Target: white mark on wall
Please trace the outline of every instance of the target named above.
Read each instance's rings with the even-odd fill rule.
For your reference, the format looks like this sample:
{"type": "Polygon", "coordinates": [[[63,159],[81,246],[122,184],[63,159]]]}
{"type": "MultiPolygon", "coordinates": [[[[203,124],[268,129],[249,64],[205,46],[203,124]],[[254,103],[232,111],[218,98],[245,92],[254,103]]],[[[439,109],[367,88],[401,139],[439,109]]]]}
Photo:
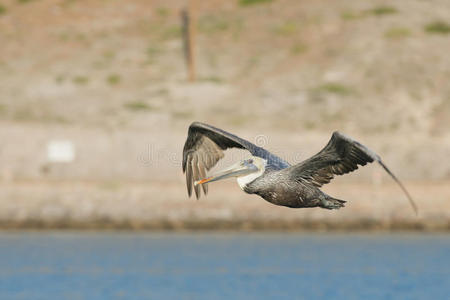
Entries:
{"type": "Polygon", "coordinates": [[[72,141],[68,140],[52,140],[47,143],[47,160],[52,163],[69,163],[74,161],[75,157],[75,149],[72,141]]]}

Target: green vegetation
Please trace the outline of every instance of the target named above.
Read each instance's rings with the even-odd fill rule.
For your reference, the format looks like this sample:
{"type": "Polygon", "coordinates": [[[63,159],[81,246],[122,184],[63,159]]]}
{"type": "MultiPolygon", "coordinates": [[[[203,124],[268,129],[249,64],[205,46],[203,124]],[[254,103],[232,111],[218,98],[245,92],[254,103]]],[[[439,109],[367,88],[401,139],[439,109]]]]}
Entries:
{"type": "Polygon", "coordinates": [[[203,77],[199,79],[200,81],[207,82],[217,83],[218,84],[223,82],[223,79],[217,76],[206,76],[208,77],[203,77]]]}
{"type": "Polygon", "coordinates": [[[61,3],[65,6],[70,5],[76,2],[78,0],[65,0],[61,3]]]}
{"type": "Polygon", "coordinates": [[[74,35],[74,39],[75,41],[86,42],[88,40],[87,36],[83,33],[78,33],[74,35]]]}
{"type": "Polygon", "coordinates": [[[353,12],[355,11],[348,10],[341,12],[341,18],[344,20],[353,20],[358,19],[369,16],[370,15],[381,16],[394,14],[398,12],[397,8],[389,6],[378,6],[371,9],[366,10],[358,12],[353,12]]]}
{"type": "Polygon", "coordinates": [[[111,74],[107,77],[106,81],[111,85],[116,85],[120,83],[121,81],[121,76],[117,74],[111,74]]]}
{"type": "Polygon", "coordinates": [[[21,4],[25,4],[36,0],[17,0],[17,2],[21,4]]]}
{"type": "Polygon", "coordinates": [[[6,14],[7,10],[5,6],[1,4],[0,5],[0,16],[4,14],[6,14]]]}
{"type": "Polygon", "coordinates": [[[408,28],[400,27],[394,27],[389,29],[384,33],[385,37],[394,39],[398,39],[410,36],[411,34],[410,30],[408,28]]]}
{"type": "Polygon", "coordinates": [[[62,116],[50,109],[45,105],[37,105],[33,106],[29,105],[20,105],[16,107],[7,107],[0,104],[0,115],[10,120],[20,122],[31,122],[52,123],[67,124],[70,122],[62,116]]]}
{"type": "Polygon", "coordinates": [[[22,107],[15,109],[15,111],[13,113],[13,120],[18,121],[28,121],[36,119],[36,117],[33,111],[28,107],[22,107]]]}
{"type": "Polygon", "coordinates": [[[80,85],[84,85],[88,84],[89,80],[89,78],[85,76],[77,76],[72,79],[73,83],[80,85]]]}
{"type": "Polygon", "coordinates": [[[110,50],[105,50],[102,54],[102,55],[105,59],[110,60],[114,59],[116,55],[114,51],[110,50]]]}
{"type": "Polygon", "coordinates": [[[67,32],[62,32],[58,34],[59,41],[60,40],[64,42],[67,42],[70,38],[70,34],[67,32]]]}
{"type": "Polygon", "coordinates": [[[291,48],[291,52],[294,56],[295,55],[301,54],[307,51],[308,47],[303,43],[295,43],[291,48]]]}
{"type": "Polygon", "coordinates": [[[152,64],[155,60],[156,56],[161,53],[161,49],[153,46],[149,46],[145,51],[147,55],[147,62],[146,60],[145,64],[152,64]]]}
{"type": "Polygon", "coordinates": [[[155,96],[168,96],[169,94],[169,90],[166,88],[160,88],[158,89],[152,93],[155,96]]]}
{"type": "Polygon", "coordinates": [[[169,14],[169,9],[164,7],[160,7],[156,9],[156,12],[159,17],[166,18],[169,14]]]}
{"type": "Polygon", "coordinates": [[[225,31],[230,27],[229,23],[223,17],[219,17],[211,15],[207,15],[200,18],[200,19],[197,26],[199,31],[204,33],[211,34],[212,34],[225,31]]]}
{"type": "Polygon", "coordinates": [[[232,116],[229,121],[232,125],[237,126],[242,126],[249,122],[245,116],[232,116]]]}
{"type": "Polygon", "coordinates": [[[450,24],[443,21],[434,21],[434,22],[427,24],[424,29],[425,29],[426,32],[434,34],[449,34],[450,32],[450,24]]]}
{"type": "Polygon", "coordinates": [[[134,111],[147,111],[152,110],[152,107],[145,102],[143,101],[132,101],[134,102],[129,102],[124,104],[124,107],[129,110],[134,111]]]}
{"type": "Polygon", "coordinates": [[[238,40],[244,28],[244,21],[242,18],[238,17],[236,17],[232,23],[232,36],[234,40],[238,40]]]}
{"type": "Polygon", "coordinates": [[[187,110],[185,111],[174,111],[172,112],[172,116],[176,119],[192,119],[194,115],[192,111],[187,111],[187,110]]]}
{"type": "Polygon", "coordinates": [[[341,18],[344,20],[351,20],[358,19],[364,16],[362,13],[354,13],[356,12],[346,10],[346,11],[341,12],[341,18]]]}
{"type": "Polygon", "coordinates": [[[324,92],[341,95],[348,95],[354,92],[351,88],[336,82],[328,82],[314,89],[314,91],[319,92],[324,92]]]}
{"type": "Polygon", "coordinates": [[[0,115],[3,115],[7,110],[7,109],[6,105],[2,104],[0,104],[0,115]]]}
{"type": "Polygon", "coordinates": [[[71,41],[72,42],[81,42],[85,44],[88,44],[89,42],[88,36],[87,35],[83,33],[79,33],[71,31],[64,31],[58,33],[57,36],[60,41],[65,42],[71,41]]]}
{"type": "Polygon", "coordinates": [[[377,6],[379,7],[375,7],[367,11],[370,14],[379,16],[393,14],[397,13],[398,11],[395,7],[387,6],[377,6]]]}
{"type": "Polygon", "coordinates": [[[63,75],[57,75],[55,78],[55,82],[59,84],[63,83],[65,81],[66,77],[63,75]]]}
{"type": "Polygon", "coordinates": [[[287,21],[287,22],[283,24],[278,26],[275,28],[275,32],[280,35],[286,35],[286,36],[295,34],[298,30],[298,26],[295,22],[291,21],[287,21]]]}
{"type": "Polygon", "coordinates": [[[303,126],[304,128],[309,130],[316,129],[317,125],[314,121],[309,120],[305,120],[307,121],[304,121],[303,126]]]}
{"type": "Polygon", "coordinates": [[[177,25],[173,25],[165,27],[164,27],[160,34],[161,39],[166,40],[178,38],[181,36],[182,30],[181,26],[177,25]]]}
{"type": "Polygon", "coordinates": [[[160,49],[155,47],[149,46],[146,50],[147,55],[150,57],[154,57],[156,55],[160,53],[160,49]]]}
{"type": "Polygon", "coordinates": [[[239,0],[239,4],[242,6],[246,6],[259,4],[268,3],[272,2],[274,0],[239,0]]]}
{"type": "Polygon", "coordinates": [[[170,39],[179,38],[182,32],[182,28],[180,24],[176,23],[172,23],[168,24],[164,21],[163,22],[160,20],[156,22],[152,22],[147,20],[141,20],[136,23],[136,28],[143,33],[147,35],[151,36],[155,39],[164,41],[170,39]]]}

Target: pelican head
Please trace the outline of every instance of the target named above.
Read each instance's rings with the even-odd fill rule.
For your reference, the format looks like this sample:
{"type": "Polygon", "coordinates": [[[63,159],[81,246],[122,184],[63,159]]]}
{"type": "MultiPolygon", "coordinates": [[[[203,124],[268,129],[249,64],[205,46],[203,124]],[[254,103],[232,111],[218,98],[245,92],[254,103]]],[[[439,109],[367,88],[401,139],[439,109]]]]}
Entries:
{"type": "Polygon", "coordinates": [[[266,164],[266,160],[260,157],[252,156],[252,157],[238,162],[230,167],[215,174],[209,177],[194,182],[194,185],[202,184],[216,181],[232,177],[236,177],[239,184],[242,189],[247,183],[252,181],[263,174],[265,169],[266,164]]]}

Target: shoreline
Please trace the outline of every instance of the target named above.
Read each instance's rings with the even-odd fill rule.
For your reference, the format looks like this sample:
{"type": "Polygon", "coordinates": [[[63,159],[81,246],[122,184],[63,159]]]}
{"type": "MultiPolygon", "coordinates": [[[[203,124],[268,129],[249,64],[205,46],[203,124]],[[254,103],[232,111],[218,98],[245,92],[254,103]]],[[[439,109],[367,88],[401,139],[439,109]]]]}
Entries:
{"type": "Polygon", "coordinates": [[[450,213],[448,209],[449,182],[407,182],[419,205],[419,215],[415,216],[408,204],[399,192],[398,187],[391,183],[376,185],[369,183],[348,183],[337,180],[334,184],[325,188],[327,192],[348,201],[345,208],[331,211],[317,208],[305,209],[291,209],[270,204],[256,196],[244,194],[232,181],[214,186],[214,193],[197,201],[186,198],[184,182],[175,181],[140,183],[123,183],[118,186],[106,187],[100,183],[50,182],[42,181],[38,183],[19,182],[4,184],[0,190],[0,230],[94,230],[171,231],[175,232],[192,231],[240,231],[269,232],[274,231],[297,232],[378,232],[382,231],[395,232],[399,231],[422,232],[450,232],[450,213]],[[359,197],[363,192],[366,197],[359,197]],[[166,193],[161,194],[162,187],[166,193]]]}
{"type": "Polygon", "coordinates": [[[105,222],[103,221],[82,222],[70,221],[50,221],[41,220],[37,221],[11,222],[0,222],[0,231],[50,231],[54,230],[63,231],[69,231],[73,230],[80,231],[134,231],[138,232],[142,231],[155,232],[197,232],[201,231],[210,232],[225,232],[229,231],[248,232],[335,232],[350,233],[357,232],[450,232],[450,223],[444,224],[431,224],[423,222],[404,221],[384,222],[373,220],[340,222],[326,221],[322,220],[317,222],[305,221],[279,221],[275,222],[253,221],[197,221],[173,222],[165,220],[150,222],[138,222],[130,220],[120,222],[116,221],[105,222]]]}

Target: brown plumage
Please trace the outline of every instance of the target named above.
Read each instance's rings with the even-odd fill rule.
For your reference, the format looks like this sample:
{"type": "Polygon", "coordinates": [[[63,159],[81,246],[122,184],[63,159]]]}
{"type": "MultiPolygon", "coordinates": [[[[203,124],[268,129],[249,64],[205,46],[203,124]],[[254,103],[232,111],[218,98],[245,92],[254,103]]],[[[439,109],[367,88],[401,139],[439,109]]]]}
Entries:
{"type": "Polygon", "coordinates": [[[417,207],[405,187],[387,167],[378,155],[363,145],[349,137],[336,131],[328,143],[320,152],[308,159],[293,166],[268,151],[230,133],[206,124],[195,122],[189,128],[188,135],[183,151],[183,170],[186,174],[186,180],[188,193],[191,197],[193,187],[197,198],[201,196],[200,186],[202,186],[205,196],[208,191],[207,182],[218,180],[230,177],[237,177],[238,183],[245,192],[252,194],[257,194],[273,204],[297,208],[304,207],[320,207],[330,209],[336,209],[344,206],[345,201],[334,198],[326,194],[319,189],[322,185],[329,183],[336,175],[342,175],[353,171],[362,166],[377,161],[383,168],[399,185],[407,197],[415,212],[417,213],[417,207]],[[219,175],[206,178],[206,174],[224,155],[223,151],[230,148],[240,148],[251,152],[252,158],[240,162],[232,168],[219,175]]]}

